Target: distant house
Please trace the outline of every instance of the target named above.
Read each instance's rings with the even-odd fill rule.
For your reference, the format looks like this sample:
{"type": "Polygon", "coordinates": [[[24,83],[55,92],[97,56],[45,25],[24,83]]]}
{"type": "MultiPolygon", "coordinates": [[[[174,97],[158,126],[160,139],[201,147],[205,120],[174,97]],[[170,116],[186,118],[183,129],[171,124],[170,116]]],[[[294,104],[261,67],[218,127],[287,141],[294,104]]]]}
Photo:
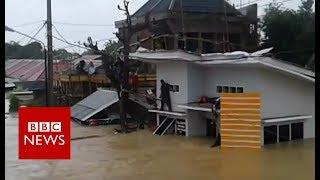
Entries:
{"type": "Polygon", "coordinates": [[[100,58],[102,57],[99,55],[85,55],[83,56],[82,56],[76,59],[72,60],[72,64],[75,66],[76,65],[82,60],[86,62],[87,63],[94,62],[92,63],[96,66],[95,67],[101,66],[99,65],[102,65],[102,60],[100,58]]]}
{"type": "Polygon", "coordinates": [[[155,64],[157,75],[157,93],[158,97],[160,93],[160,80],[162,79],[175,87],[173,92],[170,92],[173,110],[173,112],[156,110],[149,110],[157,114],[158,126],[166,118],[174,118],[176,125],[175,127],[182,131],[185,136],[205,136],[208,132],[208,119],[212,119],[212,105],[203,107],[197,103],[199,96],[215,97],[219,98],[219,94],[225,92],[231,93],[258,92],[261,94],[261,140],[262,144],[277,142],[302,138],[310,138],[315,137],[315,76],[314,72],[269,57],[257,56],[251,56],[247,53],[229,53],[223,54],[219,53],[196,55],[179,50],[163,51],[138,51],[129,55],[134,59],[155,64]]]}
{"type": "MultiPolygon", "coordinates": [[[[10,59],[5,62],[5,75],[6,77],[19,80],[18,82],[16,81],[15,83],[20,85],[29,90],[41,90],[45,89],[45,64],[43,59],[10,59]]],[[[62,60],[55,60],[53,66],[54,73],[55,72],[61,71],[65,71],[70,68],[70,65],[66,62],[62,60]]]]}

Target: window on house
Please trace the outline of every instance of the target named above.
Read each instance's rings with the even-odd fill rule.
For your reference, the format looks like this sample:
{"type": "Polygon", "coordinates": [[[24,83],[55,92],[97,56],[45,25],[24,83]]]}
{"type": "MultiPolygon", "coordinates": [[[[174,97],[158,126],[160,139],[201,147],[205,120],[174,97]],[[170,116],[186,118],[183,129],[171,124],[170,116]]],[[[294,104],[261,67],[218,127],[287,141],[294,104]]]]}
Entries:
{"type": "Polygon", "coordinates": [[[277,126],[275,125],[271,126],[264,127],[264,144],[272,144],[277,143],[277,126]]]}
{"type": "Polygon", "coordinates": [[[179,86],[177,85],[171,85],[170,87],[170,91],[175,92],[179,92],[179,86]]]}
{"type": "Polygon", "coordinates": [[[229,91],[229,87],[228,86],[224,86],[223,88],[223,92],[226,93],[230,92],[229,91]]]}
{"type": "Polygon", "coordinates": [[[186,48],[187,51],[196,52],[197,52],[198,48],[199,48],[198,45],[198,41],[199,40],[193,39],[198,37],[198,33],[187,33],[186,48]]]}
{"type": "Polygon", "coordinates": [[[290,137],[289,132],[289,126],[288,124],[286,125],[280,125],[279,128],[279,142],[289,141],[289,135],[290,137]]]}
{"type": "Polygon", "coordinates": [[[243,87],[237,87],[236,90],[237,93],[243,93],[243,87]]]}
{"type": "Polygon", "coordinates": [[[179,86],[177,85],[173,85],[173,92],[179,92],[179,86]]]}
{"type": "MultiPolygon", "coordinates": [[[[289,141],[290,139],[290,123],[281,125],[276,125],[268,126],[264,127],[264,144],[270,144],[277,143],[277,136],[279,136],[279,142],[289,141]],[[277,126],[279,126],[279,131],[277,131],[277,126]]],[[[300,122],[296,123],[291,123],[291,140],[302,139],[303,139],[303,122],[300,122]]]]}
{"type": "Polygon", "coordinates": [[[243,87],[237,87],[221,86],[217,86],[216,92],[219,93],[243,93],[243,87]]]}
{"type": "Polygon", "coordinates": [[[303,139],[303,122],[299,122],[301,123],[292,123],[291,126],[291,140],[302,139],[303,139]]]}
{"type": "Polygon", "coordinates": [[[208,41],[204,41],[202,43],[203,49],[203,53],[213,53],[214,51],[214,45],[215,44],[211,43],[214,41],[214,33],[202,33],[202,38],[206,40],[210,40],[208,41]],[[209,42],[209,41],[213,41],[212,42],[209,42]]]}
{"type": "Polygon", "coordinates": [[[222,86],[217,86],[217,93],[222,93],[222,86]]]}
{"type": "Polygon", "coordinates": [[[236,87],[230,87],[229,91],[230,89],[230,93],[236,93],[236,87]]]}

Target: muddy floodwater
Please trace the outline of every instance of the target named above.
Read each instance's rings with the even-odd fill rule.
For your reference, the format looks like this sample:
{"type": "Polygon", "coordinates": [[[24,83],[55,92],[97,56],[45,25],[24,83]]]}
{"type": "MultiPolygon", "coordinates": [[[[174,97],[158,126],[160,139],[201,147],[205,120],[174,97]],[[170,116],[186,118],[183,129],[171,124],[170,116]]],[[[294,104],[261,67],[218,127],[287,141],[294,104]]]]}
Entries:
{"type": "Polygon", "coordinates": [[[314,139],[303,140],[266,146],[261,150],[228,149],[210,148],[211,144],[211,140],[206,138],[188,138],[172,135],[160,136],[153,136],[149,130],[140,130],[136,132],[128,134],[114,134],[112,126],[88,127],[84,127],[72,122],[72,125],[71,160],[52,161],[44,160],[40,161],[24,160],[18,160],[17,141],[17,126],[18,122],[16,114],[11,114],[5,120],[6,131],[5,134],[5,176],[7,180],[42,179],[109,180],[162,180],[166,179],[173,180],[181,179],[200,180],[228,179],[261,180],[282,180],[286,179],[299,180],[310,180],[315,178],[314,175],[315,170],[314,165],[314,139]],[[96,136],[91,138],[83,138],[88,136],[96,136]]]}

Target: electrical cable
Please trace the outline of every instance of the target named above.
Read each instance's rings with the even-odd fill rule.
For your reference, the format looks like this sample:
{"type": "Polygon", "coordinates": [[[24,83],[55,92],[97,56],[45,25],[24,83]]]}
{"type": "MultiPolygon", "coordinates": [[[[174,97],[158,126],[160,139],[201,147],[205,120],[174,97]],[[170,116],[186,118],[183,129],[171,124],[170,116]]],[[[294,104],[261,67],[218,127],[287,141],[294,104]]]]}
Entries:
{"type": "MultiPolygon", "coordinates": [[[[67,41],[61,34],[53,24],[52,26],[60,37],[65,41],[67,41]]],[[[74,53],[79,53],[73,48],[71,47],[69,48],[72,48],[72,49],[74,53]]]]}
{"type": "MultiPolygon", "coordinates": [[[[38,34],[43,28],[46,24],[46,22],[44,22],[40,29],[34,34],[35,35],[31,37],[34,38],[38,35],[38,34]]],[[[26,43],[29,44],[32,39],[31,39],[26,43]]]]}
{"type": "Polygon", "coordinates": [[[114,26],[113,24],[79,24],[75,23],[61,22],[55,22],[57,21],[54,22],[52,23],[64,25],[77,26],[90,26],[94,27],[93,26],[97,27],[101,27],[114,26]]]}
{"type": "MultiPolygon", "coordinates": [[[[38,26],[29,33],[26,35],[31,36],[31,34],[32,34],[38,30],[41,26],[43,26],[41,23],[40,26],[38,26]]],[[[17,43],[19,43],[25,39],[26,38],[28,38],[26,36],[22,36],[18,41],[17,39],[17,43]]]]}
{"type": "Polygon", "coordinates": [[[44,22],[44,20],[40,20],[42,21],[36,21],[22,24],[14,26],[13,25],[14,28],[26,26],[36,24],[42,22],[44,22]]]}

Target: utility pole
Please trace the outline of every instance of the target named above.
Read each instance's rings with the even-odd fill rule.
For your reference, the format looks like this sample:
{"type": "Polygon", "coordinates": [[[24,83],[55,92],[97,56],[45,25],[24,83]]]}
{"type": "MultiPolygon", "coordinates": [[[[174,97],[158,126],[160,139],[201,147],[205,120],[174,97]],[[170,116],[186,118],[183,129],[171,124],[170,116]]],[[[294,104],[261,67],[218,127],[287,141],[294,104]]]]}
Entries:
{"type": "Polygon", "coordinates": [[[47,75],[46,79],[48,83],[47,85],[48,87],[48,100],[49,106],[53,106],[53,62],[52,43],[52,26],[51,7],[51,0],[47,0],[47,44],[48,48],[47,57],[48,58],[47,65],[47,75]]]}

